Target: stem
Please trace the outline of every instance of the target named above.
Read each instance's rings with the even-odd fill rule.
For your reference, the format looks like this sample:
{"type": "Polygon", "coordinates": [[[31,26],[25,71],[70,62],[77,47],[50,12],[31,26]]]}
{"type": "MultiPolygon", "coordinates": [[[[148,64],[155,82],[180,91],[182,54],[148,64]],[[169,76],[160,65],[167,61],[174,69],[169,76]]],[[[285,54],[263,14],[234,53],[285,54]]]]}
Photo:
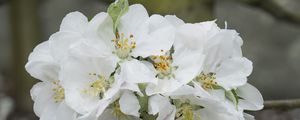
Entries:
{"type": "Polygon", "coordinates": [[[300,99],[295,99],[291,100],[275,100],[265,101],[264,104],[264,109],[287,109],[300,108],[300,99]]]}

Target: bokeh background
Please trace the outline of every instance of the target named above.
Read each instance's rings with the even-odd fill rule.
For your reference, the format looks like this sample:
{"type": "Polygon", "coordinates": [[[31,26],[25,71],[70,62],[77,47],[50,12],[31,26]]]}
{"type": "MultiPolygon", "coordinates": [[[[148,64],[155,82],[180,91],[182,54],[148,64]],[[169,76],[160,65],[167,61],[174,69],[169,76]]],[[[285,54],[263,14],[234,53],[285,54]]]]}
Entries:
{"type": "MultiPolygon", "coordinates": [[[[237,29],[244,41],[243,51],[245,56],[253,61],[254,69],[253,73],[249,78],[249,82],[255,85],[261,92],[266,100],[291,99],[300,98],[300,0],[128,0],[132,3],[143,3],[148,10],[150,14],[158,13],[163,15],[168,14],[176,15],[187,22],[199,22],[209,20],[217,20],[218,25],[223,28],[226,20],[229,28],[237,29]]],[[[24,68],[28,55],[37,44],[48,39],[50,35],[58,30],[61,21],[66,14],[73,11],[80,11],[90,18],[97,13],[105,11],[112,0],[0,0],[0,120],[37,120],[32,111],[32,101],[30,97],[30,89],[37,81],[32,78],[25,72],[24,68]]],[[[290,109],[288,110],[266,110],[254,113],[258,120],[300,120],[300,109],[290,109]]]]}

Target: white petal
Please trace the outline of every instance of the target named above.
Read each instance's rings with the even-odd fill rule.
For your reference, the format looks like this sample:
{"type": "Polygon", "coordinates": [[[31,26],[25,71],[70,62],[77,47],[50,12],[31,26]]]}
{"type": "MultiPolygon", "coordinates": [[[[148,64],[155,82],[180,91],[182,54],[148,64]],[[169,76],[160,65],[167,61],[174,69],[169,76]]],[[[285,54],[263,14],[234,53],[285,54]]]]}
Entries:
{"type": "Polygon", "coordinates": [[[130,90],[136,92],[137,92],[137,94],[141,95],[139,96],[143,96],[143,95],[139,88],[137,84],[133,83],[130,83],[126,82],[128,83],[123,83],[121,87],[121,89],[130,90]]]}
{"type": "MultiPolygon", "coordinates": [[[[112,59],[116,59],[114,60],[119,61],[119,58],[114,54],[112,54],[113,50],[113,49],[109,48],[110,45],[102,43],[104,42],[100,42],[90,43],[90,41],[84,40],[83,40],[79,42],[78,42],[71,46],[69,53],[71,55],[78,55],[90,57],[107,57],[112,59]]],[[[99,39],[98,41],[100,41],[99,39]]]]}
{"type": "Polygon", "coordinates": [[[212,110],[207,109],[203,108],[205,109],[200,109],[195,115],[196,120],[198,117],[198,119],[200,118],[202,120],[240,120],[237,117],[230,115],[222,113],[219,113],[212,110]]]}
{"type": "Polygon", "coordinates": [[[56,115],[58,106],[59,105],[53,102],[48,102],[48,104],[45,104],[43,113],[41,114],[40,119],[41,120],[56,120],[56,115]]]}
{"type": "Polygon", "coordinates": [[[32,76],[42,81],[46,81],[50,82],[54,80],[58,80],[58,71],[60,70],[59,66],[55,63],[50,63],[39,61],[31,61],[27,63],[25,69],[26,67],[27,72],[32,76]]]}
{"type": "Polygon", "coordinates": [[[250,61],[246,58],[242,58],[236,57],[238,58],[234,58],[228,59],[222,62],[216,73],[216,82],[225,89],[228,90],[244,85],[247,81],[247,76],[249,76],[251,74],[252,70],[252,62],[250,61]]]}
{"type": "Polygon", "coordinates": [[[196,89],[195,89],[192,87],[188,85],[184,85],[182,86],[173,92],[167,95],[170,96],[174,96],[189,95],[193,95],[197,92],[196,89]]]}
{"type": "Polygon", "coordinates": [[[111,41],[115,38],[113,31],[113,25],[112,21],[110,17],[107,13],[101,13],[97,14],[89,23],[86,31],[85,31],[83,40],[79,43],[72,46],[71,53],[74,53],[87,56],[92,56],[101,57],[106,56],[104,57],[109,57],[113,55],[112,52],[114,49],[114,47],[111,41]]]}
{"type": "Polygon", "coordinates": [[[50,50],[49,43],[50,42],[47,41],[43,42],[36,46],[29,56],[28,61],[39,61],[54,62],[54,60],[50,54],[50,50]]]}
{"type": "Polygon", "coordinates": [[[149,98],[149,102],[148,105],[149,103],[148,113],[154,115],[158,113],[158,117],[157,120],[173,120],[175,117],[176,110],[175,106],[171,105],[170,101],[168,97],[164,97],[160,95],[154,95],[149,98]]]}
{"type": "Polygon", "coordinates": [[[47,87],[47,83],[45,82],[39,82],[37,83],[31,88],[30,93],[32,99],[34,102],[40,93],[45,87],[46,85],[47,87]]]}
{"type": "Polygon", "coordinates": [[[58,78],[58,72],[60,68],[59,66],[50,54],[48,42],[43,42],[36,47],[30,55],[27,63],[25,66],[26,71],[32,76],[40,80],[45,81],[50,81],[57,80],[58,78]]]}
{"type": "Polygon", "coordinates": [[[263,108],[263,98],[259,91],[253,86],[249,84],[245,84],[247,85],[242,86],[237,89],[237,93],[239,97],[244,98],[239,101],[239,106],[240,106],[245,109],[248,110],[259,110],[263,108]]]}
{"type": "Polygon", "coordinates": [[[93,99],[88,96],[83,96],[79,93],[83,91],[77,90],[71,89],[73,90],[66,89],[65,92],[65,100],[68,105],[73,109],[80,114],[86,114],[93,110],[94,108],[95,110],[97,106],[97,99],[95,98],[93,99]],[[87,98],[88,97],[90,98],[87,98]]]}
{"type": "Polygon", "coordinates": [[[144,36],[145,36],[148,31],[148,22],[149,16],[146,9],[141,5],[139,4],[135,4],[130,6],[128,12],[121,17],[120,22],[118,29],[120,33],[124,33],[125,35],[125,37],[129,37],[130,34],[134,35],[135,38],[138,39],[144,36]]]}
{"type": "Polygon", "coordinates": [[[110,99],[116,96],[117,95],[121,88],[121,85],[125,82],[123,80],[119,79],[115,79],[114,83],[112,84],[110,88],[106,91],[104,95],[104,99],[110,99]]]}
{"type": "Polygon", "coordinates": [[[126,82],[133,83],[157,83],[157,80],[155,78],[156,73],[143,63],[137,60],[134,59],[129,61],[125,61],[120,65],[121,67],[121,71],[120,75],[121,79],[122,79],[126,82]]]}
{"type": "Polygon", "coordinates": [[[168,99],[167,98],[162,96],[158,94],[156,95],[154,95],[149,98],[148,113],[152,115],[153,115],[157,114],[160,110],[161,107],[165,105],[170,104],[168,99]]]}
{"type": "Polygon", "coordinates": [[[202,65],[205,57],[203,54],[192,51],[185,49],[175,49],[175,53],[173,55],[173,66],[178,66],[178,69],[174,71],[175,79],[179,81],[184,84],[186,84],[196,77],[201,71],[202,69],[202,65]]]}
{"type": "Polygon", "coordinates": [[[206,109],[212,110],[218,113],[228,113],[227,111],[227,107],[229,107],[225,104],[223,104],[223,101],[216,100],[212,99],[202,98],[191,96],[186,96],[189,101],[193,104],[202,106],[206,109]]]}
{"type": "Polygon", "coordinates": [[[170,23],[175,27],[179,27],[179,26],[184,24],[184,21],[178,18],[177,16],[173,15],[166,15],[165,17],[168,21],[170,23]]]}
{"type": "Polygon", "coordinates": [[[68,32],[57,32],[53,34],[52,34],[49,39],[49,43],[51,52],[51,54],[55,60],[60,61],[67,55],[68,51],[72,45],[81,40],[82,39],[80,34],[76,33],[68,32]]]}
{"type": "Polygon", "coordinates": [[[211,100],[221,101],[225,100],[225,91],[223,89],[209,90],[204,90],[201,85],[200,83],[196,82],[193,81],[195,89],[196,89],[196,92],[194,93],[197,97],[198,96],[202,98],[213,99],[211,100]]]}
{"type": "Polygon", "coordinates": [[[202,53],[205,47],[204,48],[205,42],[205,36],[206,38],[205,30],[198,26],[194,24],[184,24],[177,28],[176,35],[175,43],[174,44],[174,48],[177,49],[178,47],[185,46],[185,48],[191,49],[200,52],[198,53],[202,53]]]}
{"type": "Polygon", "coordinates": [[[204,30],[206,35],[206,39],[209,39],[210,38],[219,32],[220,32],[221,29],[219,28],[215,22],[215,20],[211,21],[209,21],[197,23],[195,24],[202,28],[204,30]]]}
{"type": "Polygon", "coordinates": [[[109,99],[105,100],[101,100],[98,104],[99,108],[98,106],[96,117],[97,115],[97,118],[100,116],[109,105],[112,101],[112,99],[109,99]]]}
{"type": "MultiPolygon", "coordinates": [[[[113,49],[114,46],[113,45],[111,41],[112,40],[116,37],[115,36],[113,32],[113,22],[111,18],[107,13],[102,12],[93,17],[93,18],[89,23],[86,31],[84,34],[84,36],[90,45],[97,44],[102,46],[98,46],[100,47],[105,47],[106,50],[107,49],[113,49]],[[105,45],[107,46],[104,46],[105,45]]],[[[100,48],[103,49],[105,49],[104,48],[100,48]]],[[[101,52],[100,50],[99,52],[101,52]]]]}
{"type": "Polygon", "coordinates": [[[241,39],[235,31],[231,30],[222,30],[216,34],[209,39],[207,41],[205,45],[205,54],[207,54],[207,57],[205,61],[205,72],[215,72],[219,64],[224,60],[234,57],[241,57],[242,55],[241,47],[242,43],[242,41],[241,39]]]}
{"type": "Polygon", "coordinates": [[[155,14],[151,16],[150,17],[149,21],[150,19],[149,28],[150,28],[149,31],[150,33],[155,31],[159,29],[161,29],[167,27],[171,27],[171,25],[168,20],[163,17],[163,16],[156,14],[155,14]]]}
{"type": "MultiPolygon", "coordinates": [[[[106,109],[103,114],[102,114],[98,120],[120,120],[120,118],[119,118],[113,114],[112,115],[113,111],[112,109],[106,109]]],[[[126,118],[124,119],[129,120],[142,120],[137,117],[131,116],[130,116],[126,116],[126,118]]],[[[90,120],[92,119],[87,119],[90,120]]],[[[121,120],[123,120],[122,118],[121,120]]]]}
{"type": "Polygon", "coordinates": [[[169,107],[171,108],[168,107],[167,109],[163,110],[158,114],[160,114],[157,119],[158,120],[174,120],[176,113],[176,107],[174,106],[169,107]]]}
{"type": "Polygon", "coordinates": [[[30,92],[31,96],[34,101],[34,111],[37,116],[41,116],[41,115],[45,109],[46,105],[52,102],[53,101],[54,103],[54,99],[52,97],[53,94],[51,84],[50,84],[46,82],[40,82],[36,84],[35,84],[31,90],[30,92]]]}
{"type": "Polygon", "coordinates": [[[81,116],[77,116],[79,117],[75,120],[98,120],[98,119],[96,115],[97,110],[96,112],[95,110],[91,112],[83,115],[81,116]]]}
{"type": "Polygon", "coordinates": [[[59,120],[75,120],[77,113],[76,115],[75,111],[73,111],[70,107],[65,104],[65,102],[61,102],[56,111],[56,119],[59,120]]]}
{"type": "Polygon", "coordinates": [[[133,93],[128,91],[124,91],[124,92],[121,96],[119,102],[121,111],[126,114],[128,115],[132,115],[138,117],[139,117],[140,113],[139,114],[140,107],[141,109],[139,102],[137,98],[133,93]]]}
{"type": "Polygon", "coordinates": [[[113,111],[112,109],[106,109],[99,118],[98,120],[118,120],[118,117],[113,114],[112,115],[113,111]]]}
{"type": "Polygon", "coordinates": [[[109,105],[109,103],[112,101],[110,100],[103,100],[99,101],[100,102],[94,104],[95,107],[86,113],[81,116],[78,117],[77,120],[98,120],[98,118],[102,115],[105,110],[109,105]]]}
{"type": "Polygon", "coordinates": [[[194,85],[195,88],[197,92],[195,94],[198,96],[205,98],[211,98],[212,96],[211,97],[210,93],[203,89],[201,85],[199,85],[201,84],[193,81],[194,85]]]}
{"type": "Polygon", "coordinates": [[[146,94],[149,96],[155,94],[162,93],[160,94],[168,93],[172,92],[178,89],[182,84],[179,82],[173,79],[169,79],[164,80],[158,80],[158,81],[157,85],[153,84],[149,84],[146,88],[146,94]]]}
{"type": "Polygon", "coordinates": [[[240,107],[236,107],[236,106],[231,100],[227,99],[224,101],[223,101],[222,105],[223,105],[225,106],[227,110],[224,110],[231,115],[236,116],[238,118],[240,119],[238,120],[243,120],[244,118],[243,112],[244,110],[240,107]]]}
{"type": "Polygon", "coordinates": [[[82,114],[89,112],[92,109],[94,109],[96,103],[98,102],[99,98],[84,93],[83,91],[89,87],[96,78],[95,76],[88,75],[91,73],[95,73],[103,76],[107,79],[114,70],[116,66],[116,63],[115,63],[109,59],[105,58],[95,58],[80,56],[70,56],[68,60],[64,63],[62,67],[61,76],[62,84],[65,89],[65,94],[67,104],[72,108],[78,112],[82,114]]]}
{"type": "Polygon", "coordinates": [[[74,32],[79,33],[83,33],[83,32],[85,29],[88,23],[88,19],[81,13],[77,11],[76,12],[72,12],[66,15],[62,21],[61,25],[60,26],[60,31],[74,32]]]}
{"type": "Polygon", "coordinates": [[[211,90],[209,91],[211,95],[215,97],[216,99],[221,100],[225,100],[226,99],[225,92],[223,89],[217,89],[215,90],[211,90]]]}
{"type": "Polygon", "coordinates": [[[132,50],[132,55],[136,57],[138,56],[147,57],[153,55],[162,55],[167,51],[169,51],[173,44],[175,38],[174,33],[174,28],[172,27],[166,27],[162,28],[152,32],[152,33],[147,36],[144,36],[147,38],[141,39],[136,41],[136,48],[132,50]],[[163,51],[165,52],[162,52],[163,51]]]}
{"type": "Polygon", "coordinates": [[[245,120],[255,120],[255,117],[249,114],[245,113],[244,112],[244,116],[245,120]]]}

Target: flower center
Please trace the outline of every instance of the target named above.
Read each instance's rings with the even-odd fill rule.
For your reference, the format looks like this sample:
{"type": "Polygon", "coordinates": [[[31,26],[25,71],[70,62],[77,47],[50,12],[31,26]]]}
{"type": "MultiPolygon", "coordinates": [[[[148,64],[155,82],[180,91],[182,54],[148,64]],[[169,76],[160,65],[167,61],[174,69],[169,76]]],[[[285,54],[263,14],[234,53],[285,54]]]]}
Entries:
{"type": "Polygon", "coordinates": [[[56,104],[57,103],[61,102],[65,99],[64,88],[59,84],[59,80],[55,80],[57,81],[53,81],[54,88],[52,90],[54,93],[53,98],[56,104]]]}
{"type": "Polygon", "coordinates": [[[153,59],[155,69],[157,70],[158,74],[158,78],[162,79],[166,78],[170,79],[171,77],[175,77],[174,73],[173,75],[172,72],[172,71],[177,69],[177,66],[172,66],[172,58],[169,54],[168,56],[169,53],[165,53],[168,55],[152,56],[151,57],[152,61],[153,59]]]}
{"type": "Polygon", "coordinates": [[[190,104],[186,103],[185,103],[183,104],[182,104],[180,108],[178,110],[176,114],[176,118],[179,119],[179,118],[183,118],[183,120],[193,120],[194,117],[193,108],[190,104]]]}
{"type": "Polygon", "coordinates": [[[90,85],[89,88],[85,89],[83,92],[90,95],[99,97],[101,100],[104,96],[104,93],[109,89],[110,85],[109,81],[103,76],[95,73],[89,73],[89,75],[96,78],[90,85]]]}
{"type": "Polygon", "coordinates": [[[211,90],[218,86],[217,82],[215,81],[216,79],[216,74],[214,73],[210,73],[206,74],[202,73],[195,78],[197,82],[198,81],[200,83],[201,83],[202,88],[206,89],[204,90],[208,90],[212,89],[211,90]]]}
{"type": "Polygon", "coordinates": [[[122,32],[120,36],[119,33],[116,33],[116,39],[112,40],[113,44],[114,43],[116,50],[112,53],[115,53],[119,58],[124,59],[128,58],[131,51],[136,47],[136,43],[133,35],[131,34],[128,38],[124,36],[124,32],[123,34],[122,32]]]}
{"type": "Polygon", "coordinates": [[[122,112],[120,108],[119,100],[116,100],[116,101],[112,103],[113,110],[113,114],[119,118],[125,118],[127,115],[122,112]]]}

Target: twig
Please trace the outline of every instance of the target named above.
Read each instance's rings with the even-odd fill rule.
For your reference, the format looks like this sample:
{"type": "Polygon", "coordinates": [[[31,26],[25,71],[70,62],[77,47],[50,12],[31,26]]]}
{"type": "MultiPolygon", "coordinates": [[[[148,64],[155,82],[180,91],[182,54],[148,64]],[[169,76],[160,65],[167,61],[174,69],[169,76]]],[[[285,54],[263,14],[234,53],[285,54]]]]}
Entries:
{"type": "Polygon", "coordinates": [[[290,100],[275,100],[265,101],[264,104],[264,109],[287,109],[300,108],[300,99],[294,99],[290,100]]]}
{"type": "Polygon", "coordinates": [[[258,8],[267,12],[276,18],[281,20],[293,23],[300,24],[300,16],[298,16],[288,11],[277,3],[272,0],[233,0],[247,5],[258,8]]]}

